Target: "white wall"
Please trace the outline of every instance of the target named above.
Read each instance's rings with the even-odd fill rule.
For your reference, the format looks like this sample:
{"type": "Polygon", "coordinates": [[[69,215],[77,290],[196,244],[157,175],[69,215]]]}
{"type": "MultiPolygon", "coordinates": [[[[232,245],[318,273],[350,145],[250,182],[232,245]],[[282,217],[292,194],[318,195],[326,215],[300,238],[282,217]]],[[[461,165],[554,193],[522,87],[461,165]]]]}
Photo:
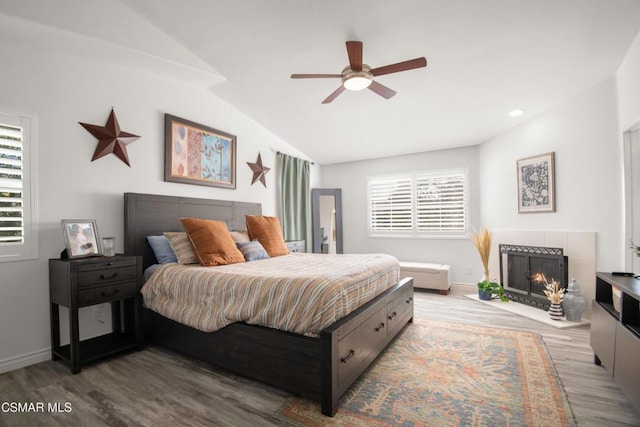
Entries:
{"type": "Polygon", "coordinates": [[[429,152],[379,159],[322,166],[322,186],[328,188],[342,188],[344,252],[349,253],[388,253],[404,261],[429,262],[447,264],[451,265],[451,281],[456,282],[476,282],[483,272],[482,265],[474,245],[468,238],[458,239],[425,239],[371,238],[367,236],[367,177],[406,172],[438,170],[456,168],[468,168],[470,180],[470,219],[473,226],[478,229],[480,204],[478,181],[479,182],[478,147],[456,149],[429,152]]]}
{"type": "Polygon", "coordinates": [[[615,82],[613,78],[602,82],[561,105],[524,123],[516,128],[481,145],[479,162],[481,166],[480,182],[481,194],[481,215],[483,223],[490,228],[549,231],[596,231],[597,258],[596,265],[598,270],[610,271],[622,268],[624,244],[622,236],[622,186],[621,153],[619,141],[615,82]],[[517,210],[516,163],[518,159],[548,152],[555,152],[556,186],[556,213],[519,214],[517,210]]]}
{"type": "MultiPolygon", "coordinates": [[[[0,263],[0,372],[34,362],[47,359],[50,346],[48,290],[48,258],[58,257],[64,246],[60,223],[61,218],[96,219],[101,236],[115,236],[119,253],[123,250],[123,192],[136,192],[257,202],[262,202],[264,214],[272,215],[277,213],[277,189],[276,150],[303,157],[301,153],[202,87],[122,64],[112,63],[114,57],[92,54],[89,59],[60,49],[44,48],[26,43],[0,39],[0,50],[5,58],[12,58],[12,63],[0,68],[0,111],[37,114],[38,200],[39,260],[0,263]],[[169,113],[237,135],[237,190],[232,190],[164,182],[164,113],[169,113]],[[122,130],[142,136],[127,147],[131,169],[113,155],[90,162],[98,141],[77,122],[104,125],[113,105],[122,130]],[[255,162],[260,152],[265,165],[274,168],[267,176],[267,189],[259,183],[251,185],[252,173],[245,162],[255,162]]],[[[83,309],[82,337],[108,332],[107,326],[91,321],[89,309],[83,309]]],[[[319,182],[319,166],[312,169],[312,184],[319,182]]]]}
{"type": "Polygon", "coordinates": [[[626,130],[640,121],[640,34],[639,32],[617,71],[616,75],[618,106],[619,123],[621,131],[626,130]]]}
{"type": "MultiPolygon", "coordinates": [[[[640,244],[640,200],[640,161],[640,95],[640,56],[640,32],[634,41],[616,74],[618,105],[620,143],[625,147],[626,157],[625,162],[626,174],[624,199],[625,203],[625,228],[624,234],[625,242],[628,246],[628,239],[632,239],[635,245],[640,244]]],[[[638,273],[640,269],[640,257],[635,256],[631,250],[627,248],[625,271],[632,271],[638,273]]]]}

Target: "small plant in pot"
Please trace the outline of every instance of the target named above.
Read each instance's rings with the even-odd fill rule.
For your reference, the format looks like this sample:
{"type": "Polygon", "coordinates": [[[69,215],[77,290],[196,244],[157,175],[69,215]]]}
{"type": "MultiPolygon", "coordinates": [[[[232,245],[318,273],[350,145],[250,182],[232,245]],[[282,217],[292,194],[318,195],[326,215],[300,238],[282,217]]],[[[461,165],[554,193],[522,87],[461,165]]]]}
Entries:
{"type": "Polygon", "coordinates": [[[485,281],[477,283],[478,289],[478,296],[480,300],[490,300],[494,298],[494,296],[498,297],[500,300],[505,302],[510,300],[504,295],[504,290],[502,286],[496,282],[485,281]]]}

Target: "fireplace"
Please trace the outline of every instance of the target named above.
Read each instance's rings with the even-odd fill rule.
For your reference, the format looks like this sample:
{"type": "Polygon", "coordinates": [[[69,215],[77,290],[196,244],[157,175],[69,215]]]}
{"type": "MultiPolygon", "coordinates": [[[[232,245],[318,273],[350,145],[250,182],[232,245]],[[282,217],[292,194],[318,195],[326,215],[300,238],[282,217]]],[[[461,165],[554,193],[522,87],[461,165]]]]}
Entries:
{"type": "Polygon", "coordinates": [[[550,303],[544,293],[546,282],[550,282],[555,279],[563,289],[568,287],[568,259],[563,253],[563,249],[559,248],[514,245],[508,244],[499,244],[500,262],[500,281],[508,298],[512,300],[542,309],[548,310],[550,303]]]}

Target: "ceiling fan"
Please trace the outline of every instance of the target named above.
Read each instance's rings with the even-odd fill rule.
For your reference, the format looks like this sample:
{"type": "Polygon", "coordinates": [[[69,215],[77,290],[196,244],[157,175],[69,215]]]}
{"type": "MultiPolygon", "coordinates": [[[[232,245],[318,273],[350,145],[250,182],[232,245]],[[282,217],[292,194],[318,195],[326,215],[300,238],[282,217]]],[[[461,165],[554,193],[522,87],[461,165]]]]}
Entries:
{"type": "Polygon", "coordinates": [[[358,41],[347,41],[346,44],[349,61],[349,65],[342,70],[341,74],[292,74],[291,79],[310,78],[342,78],[342,85],[321,102],[324,104],[330,103],[346,89],[357,91],[367,88],[378,94],[386,99],[393,97],[397,92],[373,80],[373,78],[381,75],[395,73],[423,67],[427,67],[427,60],[423,57],[401,62],[372,69],[370,66],[362,62],[363,43],[358,41]]]}

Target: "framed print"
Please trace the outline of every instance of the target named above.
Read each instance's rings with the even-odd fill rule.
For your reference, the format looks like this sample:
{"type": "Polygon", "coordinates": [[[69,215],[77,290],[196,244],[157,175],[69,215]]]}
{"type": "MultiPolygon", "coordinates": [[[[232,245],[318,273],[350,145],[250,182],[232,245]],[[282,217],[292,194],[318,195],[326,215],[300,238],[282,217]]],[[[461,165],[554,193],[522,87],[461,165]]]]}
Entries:
{"type": "Polygon", "coordinates": [[[74,220],[64,219],[61,222],[68,258],[78,258],[92,256],[102,255],[102,249],[95,220],[74,220]]]}
{"type": "Polygon", "coordinates": [[[232,189],[236,189],[236,136],[193,122],[167,114],[165,114],[165,181],[209,186],[232,189]]]}
{"type": "Polygon", "coordinates": [[[517,162],[518,198],[518,213],[555,212],[555,187],[554,152],[544,154],[519,160],[517,162]]]}

